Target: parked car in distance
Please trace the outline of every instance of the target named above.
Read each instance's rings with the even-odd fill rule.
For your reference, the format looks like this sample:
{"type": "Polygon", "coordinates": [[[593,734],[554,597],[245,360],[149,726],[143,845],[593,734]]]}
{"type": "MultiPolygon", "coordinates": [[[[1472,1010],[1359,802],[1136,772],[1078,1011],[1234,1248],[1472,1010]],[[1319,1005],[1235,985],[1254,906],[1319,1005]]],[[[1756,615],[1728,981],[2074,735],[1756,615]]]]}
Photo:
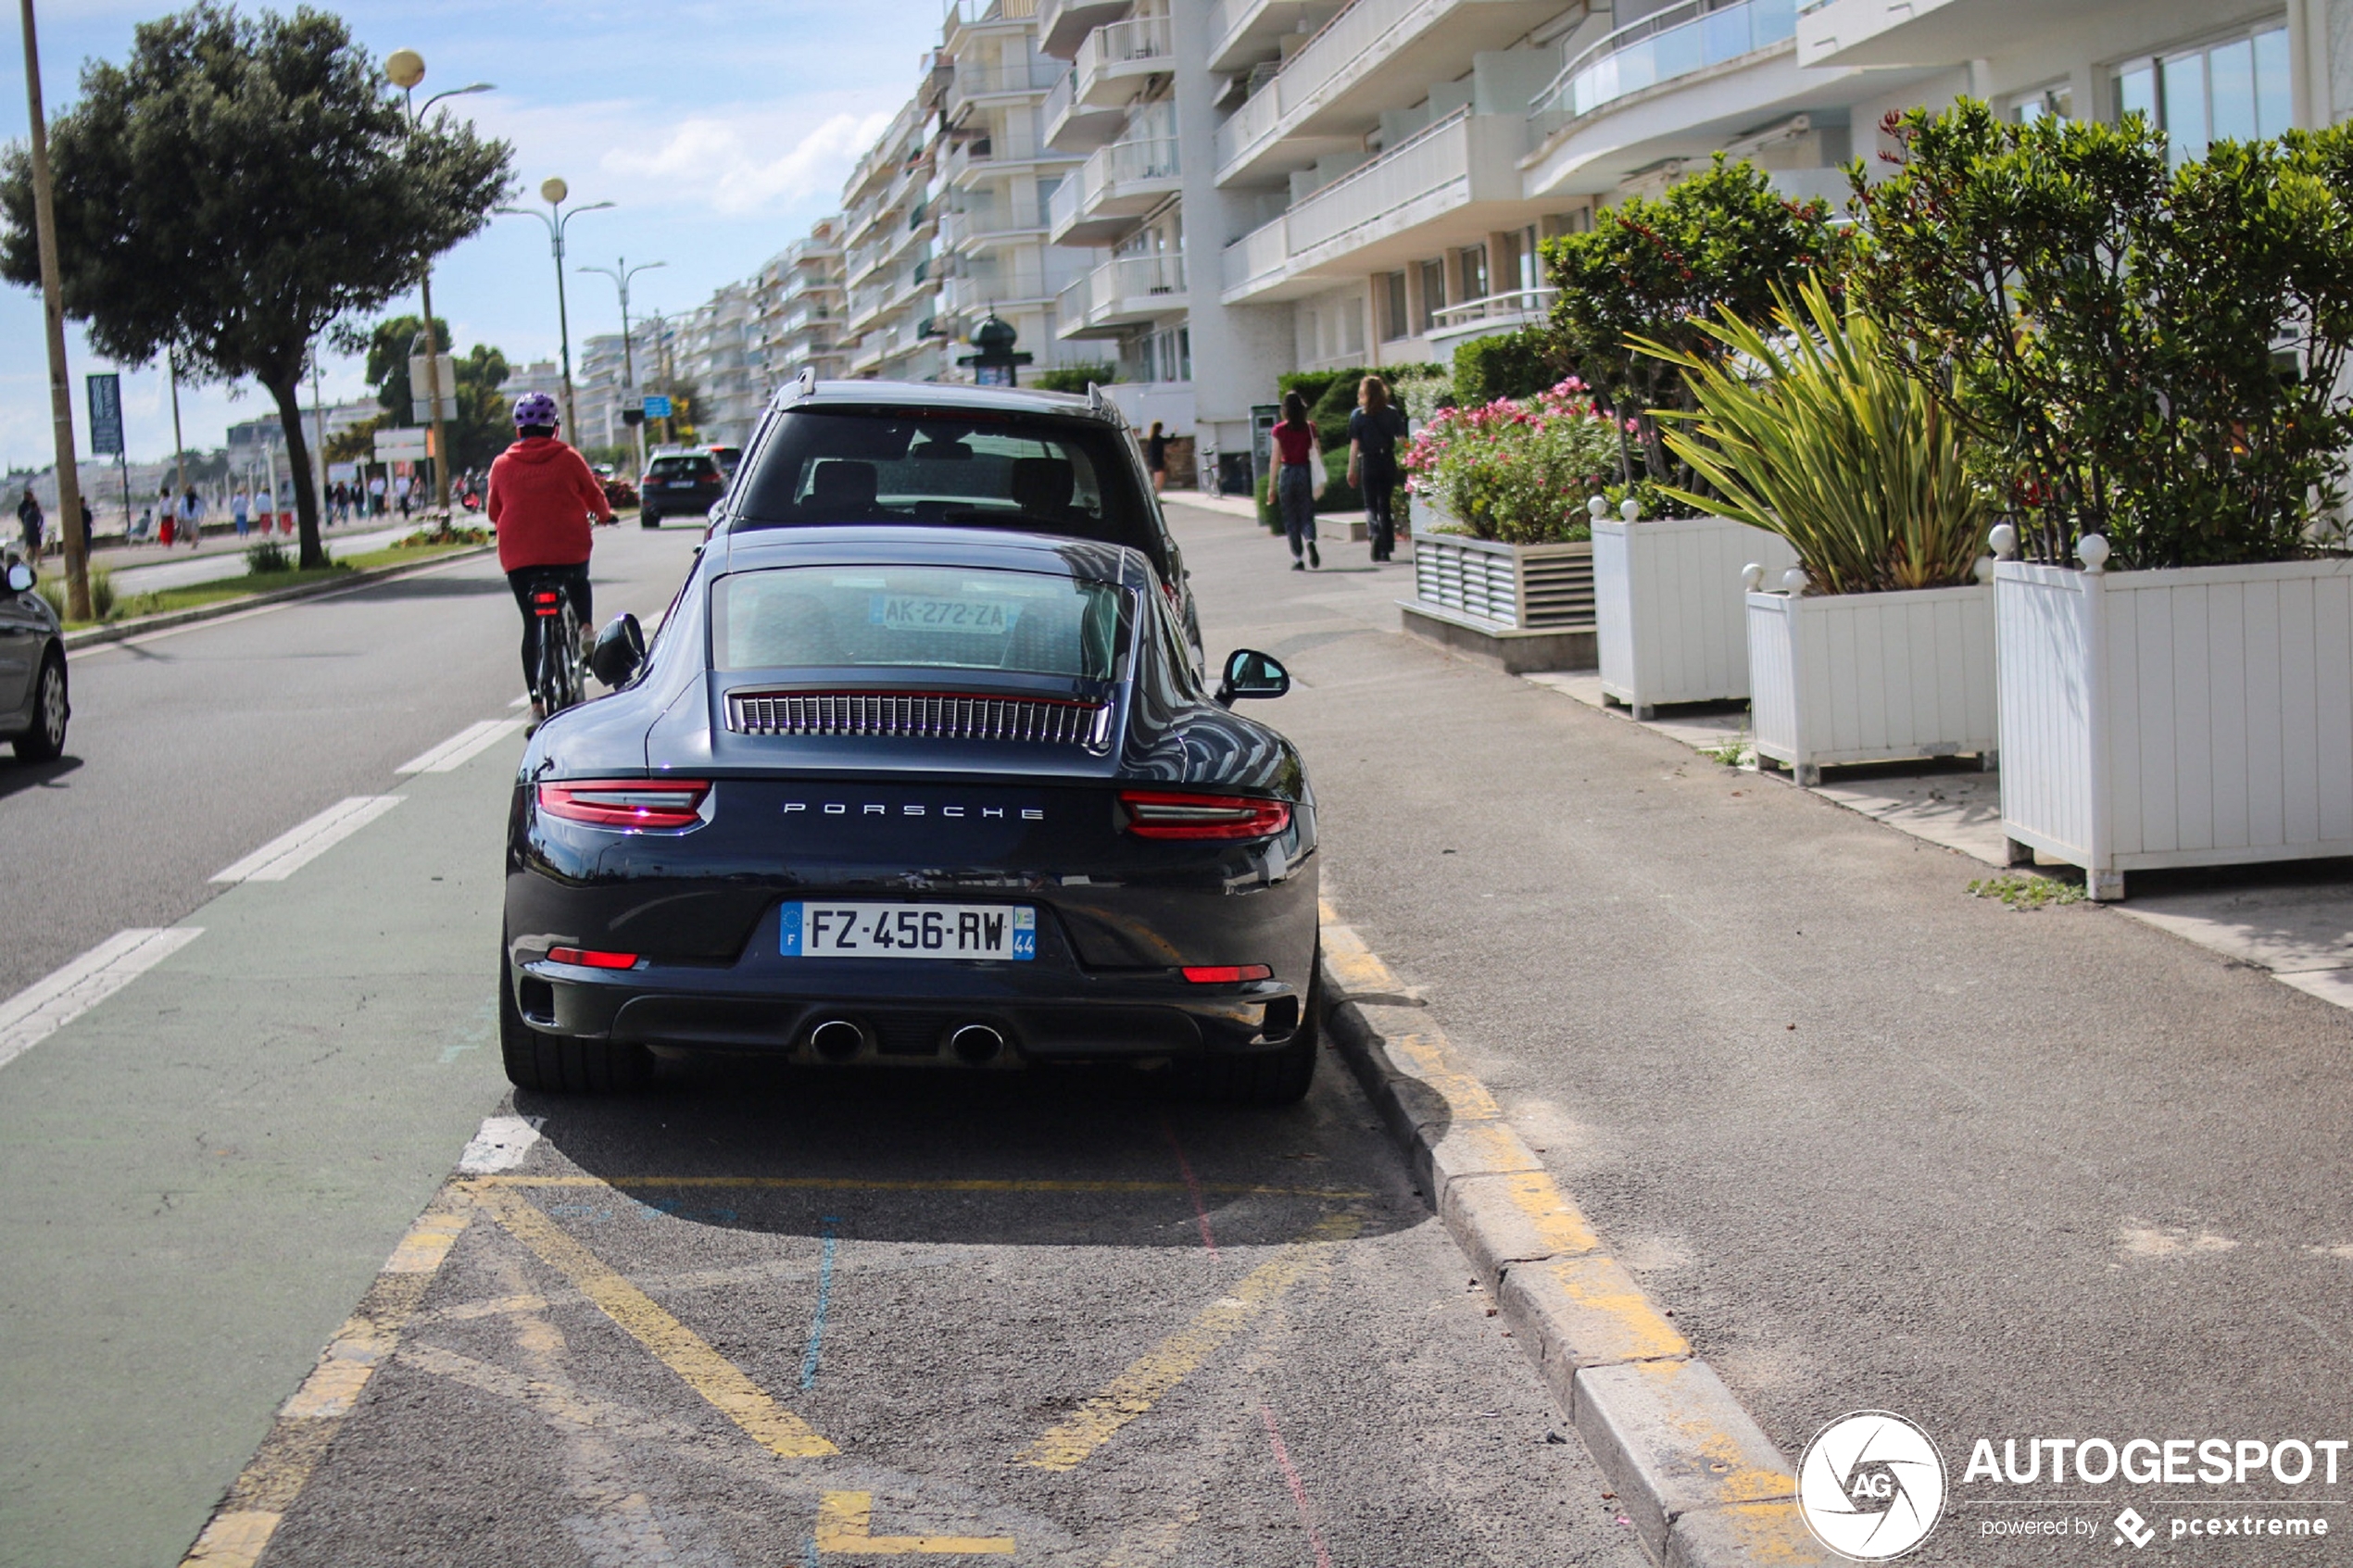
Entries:
{"type": "Polygon", "coordinates": [[[714,444],[705,448],[718,460],[724,472],[731,479],[740,464],[743,457],[743,448],[736,445],[714,444]]]}
{"type": "Polygon", "coordinates": [[[640,519],[642,527],[657,528],[665,517],[704,517],[725,491],[728,478],[718,458],[708,450],[659,450],[650,459],[641,486],[640,519]]]}
{"type": "Polygon", "coordinates": [[[1237,650],[1214,689],[1197,676],[1155,571],[1138,550],[1062,535],[900,523],[720,532],[703,551],[649,650],[633,617],[607,625],[590,664],[614,693],[551,718],[525,750],[510,814],[499,1000],[503,1061],[513,1084],[538,1091],[603,1091],[643,1083],[658,1052],[764,1052],[812,1069],[865,1066],[989,1072],[1083,1061],[1171,1069],[1214,1099],[1286,1105],[1307,1091],[1316,1058],[1318,910],[1315,809],[1301,754],[1277,731],[1231,708],[1239,698],[1280,696],[1290,681],[1272,657],[1237,650]]]}
{"type": "Polygon", "coordinates": [[[35,590],[35,573],[31,566],[14,560],[6,567],[6,583],[0,583],[0,739],[11,740],[18,759],[29,762],[49,761],[62,754],[70,712],[62,625],[47,602],[35,590]]]}

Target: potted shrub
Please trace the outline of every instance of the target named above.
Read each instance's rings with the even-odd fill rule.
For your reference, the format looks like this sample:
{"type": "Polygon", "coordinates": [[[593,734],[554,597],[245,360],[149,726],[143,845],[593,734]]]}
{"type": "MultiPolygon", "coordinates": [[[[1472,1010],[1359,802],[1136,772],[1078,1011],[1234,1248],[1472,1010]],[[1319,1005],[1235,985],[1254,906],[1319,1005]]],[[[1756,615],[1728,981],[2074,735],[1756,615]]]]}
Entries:
{"type": "Polygon", "coordinates": [[[1438,409],[1413,437],[1403,458],[1409,494],[1422,511],[1415,543],[1416,596],[1402,603],[1407,631],[1516,671],[1591,667],[1593,658],[1592,547],[1584,500],[1604,483],[1616,462],[1617,426],[1595,408],[1580,384],[1570,380],[1524,401],[1500,398],[1477,408],[1438,409]]]}
{"type": "Polygon", "coordinates": [[[1771,336],[1727,310],[1702,326],[1728,353],[1711,361],[1654,343],[1649,349],[1686,370],[1698,411],[1669,417],[1664,439],[1717,493],[1709,505],[1724,517],[1784,539],[1799,565],[1768,588],[1763,562],[1744,566],[1746,637],[1755,752],[1791,767],[1801,785],[1818,783],[1822,765],[1969,753],[1990,761],[1996,746],[1992,588],[1974,580],[1988,517],[1958,423],[1940,407],[1927,381],[1891,355],[1884,333],[1856,305],[1839,306],[1818,280],[1808,280],[1796,298],[1777,303],[1771,336]]]}
{"type": "Polygon", "coordinates": [[[1718,156],[1708,167],[1673,184],[1659,198],[1629,200],[1601,214],[1592,231],[1552,239],[1545,248],[1549,277],[1559,292],[1543,339],[1552,361],[1574,368],[1623,420],[1617,478],[1638,494],[1642,519],[1597,516],[1593,528],[1596,622],[1603,691],[1645,718],[1655,704],[1744,698],[1749,693],[1740,566],[1755,559],[1780,571],[1793,559],[1787,548],[1705,505],[1693,508],[1681,498],[1707,492],[1707,480],[1677,457],[1663,436],[1668,418],[1694,408],[1688,363],[1716,364],[1728,350],[1704,328],[1719,309],[1754,320],[1770,309],[1777,290],[1793,288],[1815,269],[1833,265],[1843,245],[1827,203],[1787,201],[1755,166],[1718,156]],[[1637,338],[1680,350],[1680,358],[1662,358],[1633,346],[1637,338]]]}
{"type": "Polygon", "coordinates": [[[1856,282],[1914,361],[1951,367],[1939,395],[1982,441],[2009,522],[1997,532],[1994,584],[2005,827],[2015,860],[2041,852],[2084,868],[2094,897],[2122,897],[2126,873],[2138,869],[2353,855],[2353,566],[2334,524],[2353,423],[2341,392],[2353,330],[2353,137],[2343,128],[2213,147],[2175,167],[2164,135],[2135,116],[2114,127],[2048,120],[2016,127],[1968,100],[1938,117],[1917,113],[1891,124],[1902,149],[1895,176],[1857,194],[1869,238],[1856,282]]]}

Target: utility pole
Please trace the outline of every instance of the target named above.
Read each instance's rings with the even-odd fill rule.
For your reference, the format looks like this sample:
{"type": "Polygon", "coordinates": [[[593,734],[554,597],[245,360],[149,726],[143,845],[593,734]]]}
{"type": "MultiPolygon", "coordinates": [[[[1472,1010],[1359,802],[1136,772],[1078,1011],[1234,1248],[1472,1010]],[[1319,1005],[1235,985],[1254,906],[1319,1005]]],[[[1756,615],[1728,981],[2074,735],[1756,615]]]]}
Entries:
{"type": "Polygon", "coordinates": [[[94,619],[87,575],[86,542],[82,530],[80,491],[71,399],[65,345],[61,276],[39,64],[33,0],[19,0],[31,127],[31,157],[41,280],[43,290],[59,509],[68,583],[68,618],[84,621],[94,619]]]}
{"type": "MultiPolygon", "coordinates": [[[[426,397],[428,401],[438,509],[446,521],[451,513],[448,448],[442,409],[443,391],[440,385],[440,350],[430,292],[430,258],[421,268],[420,282],[426,355],[426,397]]],[[[399,49],[387,56],[384,67],[387,79],[403,92],[412,133],[421,126],[421,116],[445,98],[492,91],[493,83],[478,82],[435,94],[419,111],[413,98],[413,88],[425,78],[426,66],[421,55],[412,49],[399,49]]]]}

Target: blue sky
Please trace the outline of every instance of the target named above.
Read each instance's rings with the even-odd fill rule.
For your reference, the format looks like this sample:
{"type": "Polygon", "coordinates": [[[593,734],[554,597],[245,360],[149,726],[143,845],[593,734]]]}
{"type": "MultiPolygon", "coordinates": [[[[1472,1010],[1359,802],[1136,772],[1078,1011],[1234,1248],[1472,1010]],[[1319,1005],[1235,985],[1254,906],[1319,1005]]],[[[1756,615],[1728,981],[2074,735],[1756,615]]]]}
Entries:
{"type": "MultiPolygon", "coordinates": [[[[488,80],[498,91],[450,102],[485,132],[512,141],[526,194],[551,173],[567,179],[575,203],[614,200],[616,209],[581,215],[569,228],[571,265],[666,260],[634,284],[633,313],[690,307],[724,282],[746,276],[835,207],[849,168],[913,89],[919,56],[938,41],[942,0],[696,0],[663,6],[596,0],[404,0],[400,2],[335,6],[358,41],[379,57],[403,45],[421,52],[429,69],[419,94],[488,80]]],[[[554,274],[545,227],[528,219],[501,218],[435,264],[434,301],[461,348],[490,342],[517,360],[554,358],[559,344],[554,274]]],[[[0,284],[0,465],[44,467],[52,446],[38,295],[0,284]]],[[[105,0],[41,0],[39,23],[44,92],[53,116],[71,102],[84,60],[126,57],[136,24],[170,7],[105,0]]],[[[161,371],[115,366],[94,357],[69,328],[79,445],[88,455],[84,373],[123,370],[127,441],[134,459],[169,454],[172,442],[169,396],[161,371]]],[[[271,412],[271,401],[255,388],[182,388],[182,420],[191,447],[218,445],[228,424],[271,412]]],[[[574,272],[567,278],[573,341],[619,328],[618,305],[610,281],[574,272]]],[[[6,25],[0,81],[0,136],[23,137],[28,125],[18,29],[6,25]]],[[[329,400],[365,393],[356,363],[329,360],[323,384],[329,400]]]]}

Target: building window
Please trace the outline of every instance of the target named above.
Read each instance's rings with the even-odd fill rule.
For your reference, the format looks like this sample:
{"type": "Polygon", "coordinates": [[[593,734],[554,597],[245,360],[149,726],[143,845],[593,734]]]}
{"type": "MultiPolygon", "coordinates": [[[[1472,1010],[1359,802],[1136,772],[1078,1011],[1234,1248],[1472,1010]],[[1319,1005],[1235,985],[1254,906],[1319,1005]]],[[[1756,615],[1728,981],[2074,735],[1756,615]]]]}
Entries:
{"type": "Polygon", "coordinates": [[[1465,247],[1460,253],[1463,299],[1467,302],[1485,298],[1489,293],[1488,258],[1485,245],[1465,247]]]}
{"type": "Polygon", "coordinates": [[[1445,282],[1445,266],[1440,259],[1418,263],[1422,289],[1421,318],[1417,325],[1419,331],[1426,333],[1428,330],[1435,313],[1448,304],[1445,282]]]}
{"type": "Polygon", "coordinates": [[[1394,341],[1411,335],[1412,326],[1410,320],[1406,275],[1402,271],[1378,275],[1376,280],[1384,341],[1394,341]]]}
{"type": "Polygon", "coordinates": [[[2248,35],[2125,65],[2115,74],[2118,118],[2139,112],[2168,135],[2171,159],[2176,166],[2202,156],[2215,140],[2243,141],[2274,136],[2291,127],[2292,105],[2287,33],[2284,26],[2271,26],[2248,35]]]}
{"type": "Polygon", "coordinates": [[[2062,82],[2016,95],[2011,101],[2010,117],[2017,124],[2031,124],[2045,119],[2070,119],[2074,118],[2071,83],[2062,82]]]}

